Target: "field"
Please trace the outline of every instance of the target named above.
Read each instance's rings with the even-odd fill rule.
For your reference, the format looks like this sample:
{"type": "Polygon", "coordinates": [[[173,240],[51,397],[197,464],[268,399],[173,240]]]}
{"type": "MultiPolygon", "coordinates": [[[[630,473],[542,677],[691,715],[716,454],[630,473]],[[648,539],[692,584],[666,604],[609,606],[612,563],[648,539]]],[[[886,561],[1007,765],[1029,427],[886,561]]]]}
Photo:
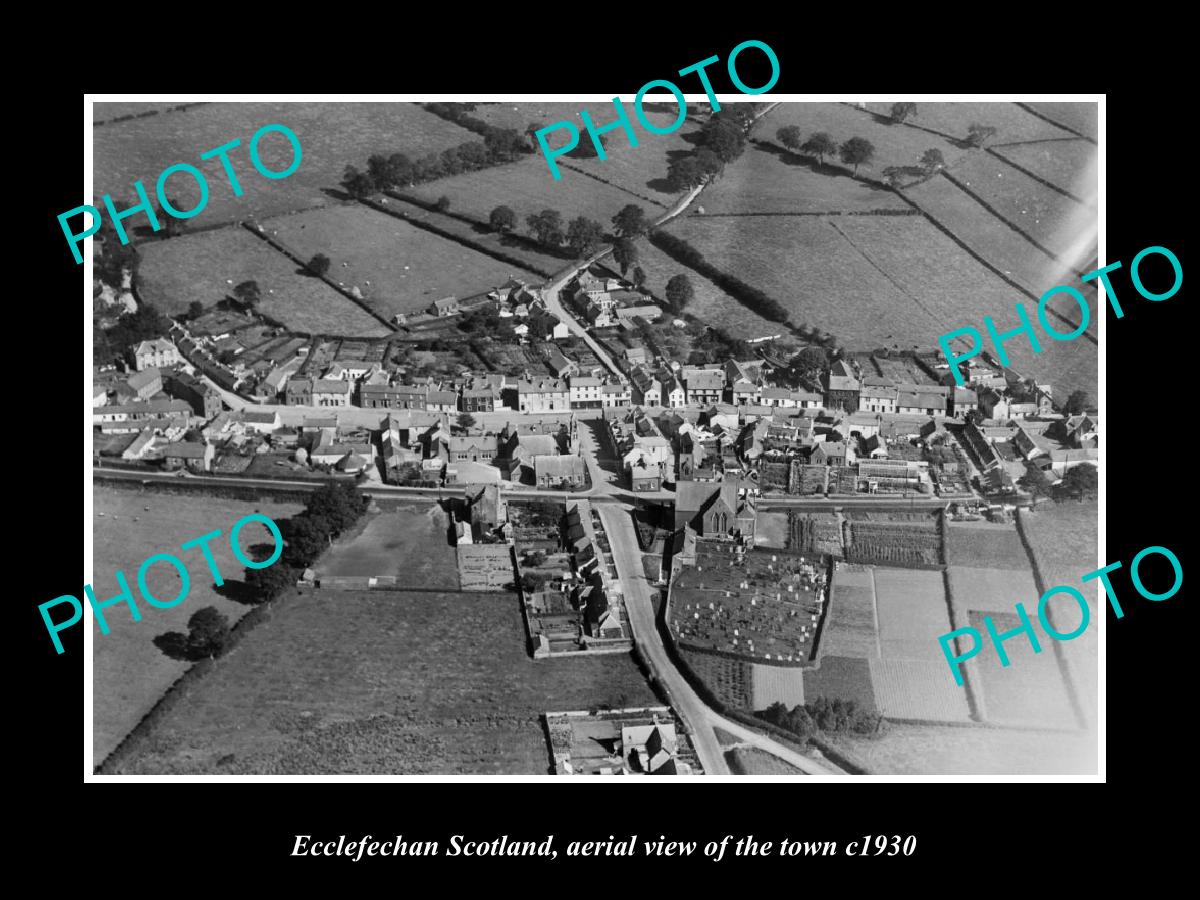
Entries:
{"type": "Polygon", "coordinates": [[[971,718],[964,688],[956,686],[940,652],[937,637],[950,630],[941,572],[839,564],[834,576],[831,603],[820,647],[820,670],[805,674],[805,694],[810,700],[821,694],[865,701],[868,695],[873,707],[889,718],[968,722],[971,718]]]}
{"type": "Polygon", "coordinates": [[[391,333],[387,327],[319,279],[298,273],[296,264],[242,228],[232,227],[142,244],[140,272],[143,296],[164,313],[177,314],[186,310],[190,302],[197,300],[209,308],[225,297],[235,285],[245,280],[256,280],[263,294],[258,310],[298,332],[379,336],[391,333]]]}
{"type": "MultiPolygon", "coordinates": [[[[629,202],[653,203],[645,210],[651,215],[664,211],[679,195],[671,191],[665,179],[671,154],[691,151],[692,143],[687,139],[698,131],[698,127],[688,119],[671,135],[657,135],[645,131],[635,115],[632,96],[621,97],[637,136],[638,146],[632,147],[624,130],[619,129],[604,135],[606,159],[563,157],[557,159],[563,182],[588,179],[589,175],[610,182],[629,193],[629,202]]],[[[514,101],[479,105],[473,115],[494,125],[512,128],[522,133],[531,122],[546,126],[568,120],[580,130],[580,146],[590,145],[590,140],[579,113],[585,108],[598,128],[616,121],[616,108],[610,101],[574,102],[514,101]]],[[[645,108],[646,118],[657,127],[666,128],[673,124],[677,116],[675,102],[670,100],[670,113],[645,108]]],[[[545,135],[552,149],[563,146],[569,137],[566,129],[545,135]]],[[[537,159],[546,179],[553,179],[539,146],[537,159]]],[[[654,104],[647,100],[646,108],[654,104]]]]}
{"type": "Polygon", "coordinates": [[[808,158],[790,154],[778,146],[773,132],[767,133],[760,124],[758,136],[761,142],[747,145],[744,155],[705,191],[689,211],[689,215],[719,216],[723,215],[845,213],[883,209],[906,210],[911,208],[892,191],[851,178],[849,174],[835,174],[815,171],[808,158]]]}
{"type": "Polygon", "coordinates": [[[947,570],[950,586],[956,609],[956,620],[965,625],[966,610],[978,610],[986,612],[1013,612],[1017,602],[1021,602],[1032,617],[1036,617],[1036,608],[1039,597],[1031,571],[999,568],[981,568],[950,565],[947,570]]]}
{"type": "Polygon", "coordinates": [[[426,589],[456,591],[459,587],[454,549],[449,543],[446,516],[437,505],[418,504],[400,506],[385,512],[372,514],[364,529],[349,542],[341,542],[325,554],[315,568],[321,576],[338,575],[367,576],[376,575],[403,575],[406,585],[418,584],[426,589]]]}
{"type": "Polygon", "coordinates": [[[750,666],[751,671],[753,710],[762,710],[777,702],[781,702],[789,709],[805,703],[804,680],[804,669],[795,667],[768,666],[752,662],[750,666]]]}
{"type": "MultiPolygon", "coordinates": [[[[364,169],[370,154],[404,152],[412,158],[481,138],[473,133],[430,114],[412,103],[344,103],[216,102],[182,112],[162,114],[94,129],[94,197],[110,192],[118,208],[135,203],[134,181],[141,180],[152,196],[159,172],[180,161],[196,165],[206,176],[210,192],[208,205],[193,221],[198,227],[253,216],[263,218],[329,203],[329,190],[340,191],[339,183],[348,164],[364,169]],[[262,177],[249,161],[249,143],[256,130],[268,123],[281,123],[294,131],[302,147],[302,163],[291,176],[273,181],[262,177]],[[200,153],[238,139],[242,143],[228,154],[244,192],[241,198],[235,197],[218,159],[199,161],[200,153]]],[[[292,148],[283,134],[270,133],[259,144],[263,166],[281,172],[292,161],[292,148]]],[[[193,178],[176,174],[167,187],[182,209],[191,209],[199,199],[199,190],[193,178]]],[[[134,221],[146,224],[143,216],[134,221]]]]}
{"type": "Polygon", "coordinates": [[[949,565],[1007,569],[1029,572],[1030,563],[1015,526],[980,522],[955,522],[947,520],[945,532],[946,550],[946,560],[949,565]]]}
{"type": "Polygon", "coordinates": [[[833,741],[861,759],[872,773],[906,775],[937,773],[941,775],[977,775],[1010,774],[1018,775],[1095,774],[1097,770],[1097,743],[1094,735],[1014,730],[1010,729],[915,725],[890,723],[882,737],[869,739],[838,735],[833,741]]]}
{"type": "Polygon", "coordinates": [[[694,298],[686,305],[686,312],[703,322],[722,328],[735,337],[750,338],[786,333],[786,329],[779,323],[772,322],[749,310],[702,275],[669,256],[645,238],[636,243],[639,257],[638,264],[648,275],[644,286],[657,298],[665,298],[667,282],[677,274],[686,274],[694,289],[694,298]]]}
{"type": "Polygon", "coordinates": [[[1038,102],[1025,104],[1037,113],[1073,131],[1095,140],[1098,136],[1098,107],[1096,103],[1048,102],[1038,102]]]}
{"type": "MultiPolygon", "coordinates": [[[[1089,269],[1080,269],[1096,257],[1097,212],[1043,185],[992,154],[979,153],[962,160],[952,170],[953,177],[965,185],[968,190],[982,199],[1006,221],[1058,256],[1065,265],[1073,266],[1080,275],[1089,269]]],[[[1079,175],[1086,175],[1087,166],[1079,175]]]]}
{"type": "Polygon", "coordinates": [[[534,662],[525,653],[524,628],[515,595],[387,592],[355,593],[314,591],[288,600],[186,694],[120,766],[121,773],[356,774],[545,774],[550,769],[541,717],[545,711],[652,705],[657,701],[629,654],[534,662]]]}
{"type": "Polygon", "coordinates": [[[725,758],[732,774],[739,775],[779,775],[800,776],[805,774],[803,771],[767,752],[754,747],[738,747],[725,752],[725,758]]]}
{"type": "Polygon", "coordinates": [[[993,147],[994,152],[1014,164],[1022,167],[1085,202],[1096,195],[1096,148],[1083,139],[1069,139],[1016,144],[993,147]]]}
{"type": "MultiPolygon", "coordinates": [[[[875,158],[870,164],[860,167],[860,174],[879,180],[883,169],[889,166],[913,166],[927,149],[940,149],[948,165],[966,152],[943,137],[913,128],[882,123],[870,113],[845,104],[833,103],[782,103],[761,119],[756,128],[756,136],[776,142],[776,133],[782,127],[793,124],[798,126],[804,140],[816,132],[827,132],[838,145],[855,136],[867,139],[875,147],[875,158]]],[[[840,161],[826,157],[825,163],[842,167],[840,161]]]]}
{"type": "MultiPolygon", "coordinates": [[[[621,189],[578,174],[555,182],[542,156],[538,155],[501,166],[441,179],[411,188],[408,192],[430,203],[442,196],[449,197],[451,211],[464,214],[478,221],[487,222],[492,209],[505,204],[516,212],[519,233],[527,234],[526,217],[548,208],[556,210],[563,216],[564,229],[571,219],[581,215],[599,222],[606,230],[611,228],[611,219],[625,205],[639,202],[638,198],[621,189]]],[[[645,209],[648,205],[643,201],[639,201],[645,209]]]]}
{"type": "MultiPolygon", "coordinates": [[[[1099,618],[1104,615],[1103,589],[1098,580],[1082,585],[1081,576],[1099,568],[1097,549],[1098,508],[1095,502],[1089,503],[1069,503],[1041,506],[1035,514],[1022,513],[1021,523],[1029,540],[1040,573],[1046,588],[1059,585],[1074,585],[1088,598],[1092,621],[1081,636],[1059,644],[1071,678],[1091,719],[1095,721],[1098,699],[1098,662],[1099,618]]],[[[1050,621],[1060,633],[1068,633],[1078,627],[1080,612],[1068,596],[1060,596],[1048,605],[1050,621]]]]}
{"type": "Polygon", "coordinates": [[[731,659],[693,651],[681,648],[680,651],[695,674],[713,693],[720,701],[730,708],[746,710],[754,710],[751,677],[751,664],[745,661],[731,659]]]}
{"type": "MultiPolygon", "coordinates": [[[[1043,634],[1038,634],[1041,653],[1035,653],[1027,635],[1019,634],[1004,642],[1003,646],[1011,664],[1003,668],[993,641],[987,640],[981,653],[974,660],[976,677],[981,681],[987,720],[998,724],[1074,728],[1076,723],[1057,657],[1056,643],[1043,634]]],[[[991,613],[994,628],[1001,634],[1020,627],[1022,622],[1015,613],[991,613]]],[[[984,613],[971,611],[969,625],[986,635],[984,613]]]]}
{"type": "MultiPolygon", "coordinates": [[[[917,104],[917,114],[907,119],[901,127],[931,130],[955,140],[967,139],[969,126],[976,123],[997,128],[997,133],[988,144],[1041,140],[1068,137],[1069,133],[1054,125],[1041,119],[1014,103],[990,102],[937,102],[917,104]]],[[[866,103],[867,109],[885,116],[890,113],[891,103],[866,103]]]]}
{"type": "Polygon", "coordinates": [[[424,311],[434,300],[453,295],[461,299],[486,292],[506,281],[511,276],[535,282],[538,276],[364,206],[334,206],[273,219],[262,224],[265,229],[306,260],[319,251],[331,258],[330,276],[349,287],[357,286],[370,307],[388,319],[397,314],[424,311]]]}
{"type": "MultiPolygon", "coordinates": [[[[240,585],[244,568],[233,555],[227,536],[232,525],[243,516],[257,510],[278,522],[300,511],[299,504],[281,504],[268,501],[241,501],[189,495],[186,502],[167,494],[94,487],[93,553],[93,588],[99,600],[114,596],[119,590],[113,571],[124,572],[138,603],[143,621],[133,622],[123,607],[113,607],[108,614],[110,633],[103,636],[95,625],[93,651],[93,750],[97,764],[107,756],[191,663],[169,659],[153,643],[154,637],[172,630],[186,631],[187,618],[204,606],[215,606],[234,623],[251,608],[216,591],[199,549],[181,552],[179,545],[218,528],[223,536],[210,544],[219,569],[229,586],[240,585]],[[173,553],[184,561],[191,577],[190,594],[184,602],[167,610],[151,607],[140,599],[136,583],[137,570],[145,558],[156,553],[173,553]]],[[[177,575],[169,564],[157,564],[147,572],[147,584],[157,597],[169,599],[178,593],[177,575]]],[[[239,534],[247,550],[255,543],[271,541],[265,526],[252,522],[239,534]]]]}

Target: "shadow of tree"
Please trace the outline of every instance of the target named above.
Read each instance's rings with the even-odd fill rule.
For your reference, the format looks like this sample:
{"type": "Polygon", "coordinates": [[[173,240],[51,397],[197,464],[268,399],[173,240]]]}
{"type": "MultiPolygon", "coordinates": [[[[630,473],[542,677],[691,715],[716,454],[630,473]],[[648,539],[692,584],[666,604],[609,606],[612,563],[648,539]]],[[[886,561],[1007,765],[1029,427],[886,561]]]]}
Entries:
{"type": "Polygon", "coordinates": [[[827,163],[823,163],[812,157],[796,154],[772,144],[752,140],[751,144],[754,148],[773,155],[780,159],[786,165],[807,169],[815,174],[838,178],[846,178],[857,182],[867,188],[884,193],[891,193],[888,188],[855,175],[849,170],[827,163]]]}
{"type": "Polygon", "coordinates": [[[675,193],[672,184],[666,177],[649,179],[644,185],[649,189],[660,193],[671,194],[675,193]]]}
{"type": "Polygon", "coordinates": [[[205,655],[196,653],[189,645],[188,635],[180,632],[171,631],[157,636],[152,641],[160,651],[170,658],[182,661],[195,661],[201,659],[205,655]]]}
{"type": "Polygon", "coordinates": [[[345,191],[337,188],[323,187],[321,188],[321,192],[334,199],[341,201],[350,201],[355,199],[354,197],[345,191]]]}
{"type": "Polygon", "coordinates": [[[214,584],[212,588],[213,592],[233,602],[248,606],[257,606],[258,602],[252,591],[245,581],[237,581],[225,580],[224,584],[218,587],[214,584]]]}

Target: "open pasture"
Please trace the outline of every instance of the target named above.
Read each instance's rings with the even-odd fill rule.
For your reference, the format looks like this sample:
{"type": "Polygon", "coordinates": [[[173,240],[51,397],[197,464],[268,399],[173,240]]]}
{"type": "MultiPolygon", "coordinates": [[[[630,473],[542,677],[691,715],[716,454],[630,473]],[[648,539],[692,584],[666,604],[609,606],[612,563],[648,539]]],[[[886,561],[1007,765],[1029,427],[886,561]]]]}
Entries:
{"type": "Polygon", "coordinates": [[[170,315],[184,312],[193,300],[210,307],[225,298],[243,280],[257,281],[263,295],[258,310],[297,332],[337,334],[376,337],[391,333],[389,328],[317,278],[299,272],[295,263],[241,227],[230,227],[143,244],[140,248],[142,295],[159,310],[170,315]]]}
{"type": "Polygon", "coordinates": [[[320,251],[331,259],[330,276],[350,287],[358,287],[367,305],[389,319],[397,313],[411,314],[425,310],[435,300],[451,295],[461,298],[484,293],[505,282],[511,276],[535,282],[539,276],[362,205],[338,205],[264,221],[263,228],[306,259],[320,251]]]}
{"type": "MultiPolygon", "coordinates": [[[[969,102],[945,102],[917,103],[917,114],[907,119],[900,127],[932,130],[943,136],[959,141],[966,140],[970,125],[975,124],[994,127],[997,131],[987,144],[1050,139],[1068,137],[1069,133],[1063,129],[1034,115],[1015,103],[1002,102],[973,101],[969,102]]],[[[890,115],[891,103],[872,102],[866,104],[867,109],[885,117],[890,115]]]]}
{"type": "MultiPolygon", "coordinates": [[[[95,197],[110,193],[119,209],[136,202],[133,182],[141,180],[151,196],[159,173],[174,163],[189,162],[205,173],[210,192],[208,205],[194,221],[198,225],[243,219],[251,215],[263,218],[329,203],[331,190],[340,194],[340,182],[347,164],[363,170],[370,154],[402,152],[413,158],[481,138],[410,103],[321,103],[272,101],[268,102],[220,102],[97,128],[93,131],[95,197]],[[260,175],[250,161],[249,146],[253,134],[265,124],[284,124],[296,134],[302,149],[301,165],[291,176],[271,181],[260,175]],[[199,154],[237,139],[242,143],[228,154],[244,193],[236,198],[218,158],[200,162],[199,154]]],[[[270,132],[259,144],[263,166],[274,171],[283,171],[292,160],[292,148],[284,135],[270,132]]],[[[168,191],[182,209],[190,209],[199,201],[199,188],[193,178],[177,174],[168,181],[168,191]]],[[[148,225],[143,216],[133,221],[148,225]]]]}

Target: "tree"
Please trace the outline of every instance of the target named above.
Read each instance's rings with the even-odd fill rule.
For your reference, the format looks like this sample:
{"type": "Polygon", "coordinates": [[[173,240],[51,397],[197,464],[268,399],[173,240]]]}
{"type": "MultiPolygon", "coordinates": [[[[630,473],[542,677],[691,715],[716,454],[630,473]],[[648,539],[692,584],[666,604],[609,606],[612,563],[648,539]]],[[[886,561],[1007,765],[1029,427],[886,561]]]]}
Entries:
{"type": "Polygon", "coordinates": [[[468,412],[463,412],[457,416],[457,425],[465,431],[475,425],[476,421],[475,417],[468,412]]]}
{"type": "Polygon", "coordinates": [[[311,515],[299,515],[287,519],[280,523],[280,529],[285,541],[285,559],[294,566],[304,568],[312,564],[328,546],[330,529],[327,521],[311,515]]]}
{"type": "Polygon", "coordinates": [[[374,185],[382,189],[394,186],[393,173],[388,158],[380,154],[373,154],[368,158],[367,167],[367,172],[374,185]]]}
{"type": "Polygon", "coordinates": [[[387,158],[387,182],[392,186],[404,186],[410,184],[413,179],[413,163],[407,155],[402,153],[394,153],[387,158]]]}
{"type": "Polygon", "coordinates": [[[694,152],[693,157],[702,175],[716,177],[723,173],[725,165],[724,161],[713,151],[707,147],[702,147],[694,152]]]}
{"type": "Polygon", "coordinates": [[[824,156],[834,154],[839,147],[829,134],[824,132],[814,134],[800,146],[800,151],[818,158],[819,163],[823,164],[824,156]]]}
{"type": "Polygon", "coordinates": [[[190,320],[195,320],[204,314],[204,306],[199,300],[194,300],[189,303],[187,315],[190,320]]]}
{"type": "Polygon", "coordinates": [[[635,265],[631,277],[633,285],[638,289],[642,289],[647,279],[647,273],[639,266],[635,265]]]}
{"type": "Polygon", "coordinates": [[[330,532],[336,535],[355,522],[362,515],[363,509],[361,496],[353,485],[342,483],[329,483],[310,494],[306,501],[306,514],[317,519],[323,519],[328,523],[330,532]]]}
{"type": "Polygon", "coordinates": [[[187,624],[189,630],[187,640],[189,651],[197,657],[207,656],[212,657],[219,655],[228,641],[230,633],[229,623],[226,617],[214,607],[209,606],[199,610],[190,617],[187,624]]]}
{"type": "Polygon", "coordinates": [[[703,145],[709,148],[724,162],[728,163],[738,158],[744,150],[746,136],[743,124],[739,117],[726,117],[723,111],[712,116],[702,129],[703,145]]]}
{"type": "Polygon", "coordinates": [[[589,256],[599,247],[604,235],[603,227],[593,220],[581,216],[572,220],[569,225],[566,238],[568,246],[576,256],[585,257],[589,256]]]}
{"type": "Polygon", "coordinates": [[[235,297],[244,307],[253,308],[261,301],[261,291],[256,281],[252,280],[248,280],[240,283],[234,288],[233,293],[235,297]]]}
{"type": "Polygon", "coordinates": [[[648,230],[650,224],[647,220],[643,208],[635,204],[629,204],[624,207],[613,217],[612,222],[617,236],[635,238],[648,230]]]}
{"type": "Polygon", "coordinates": [[[860,165],[869,164],[874,155],[874,146],[867,140],[860,137],[852,137],[840,146],[839,151],[840,160],[845,164],[853,166],[856,174],[860,165]]]}
{"type": "Polygon", "coordinates": [[[361,172],[354,166],[348,165],[343,176],[342,185],[351,196],[357,199],[362,199],[370,195],[375,190],[375,184],[369,174],[361,172]]]}
{"type": "Polygon", "coordinates": [[[1087,393],[1082,390],[1076,390],[1069,395],[1063,407],[1064,412],[1068,415],[1078,415],[1086,412],[1089,405],[1089,398],[1087,393]]]}
{"type": "Polygon", "coordinates": [[[530,149],[525,140],[515,129],[493,127],[485,134],[484,144],[490,157],[498,161],[506,161],[515,159],[523,153],[530,149]]]}
{"type": "Polygon", "coordinates": [[[489,224],[495,230],[507,233],[515,229],[517,225],[517,220],[515,212],[509,206],[501,205],[492,210],[489,217],[489,224]]]}
{"type": "Polygon", "coordinates": [[[256,603],[270,602],[296,583],[298,576],[298,570],[281,562],[278,562],[267,568],[245,568],[244,580],[251,599],[256,603]]]}
{"type": "Polygon", "coordinates": [[[985,141],[994,136],[998,132],[995,127],[987,126],[977,123],[972,123],[969,127],[966,142],[969,146],[979,147],[983,145],[985,141]]]}
{"type": "Polygon", "coordinates": [[[903,181],[904,173],[902,168],[893,166],[889,166],[884,169],[882,174],[885,179],[892,188],[897,189],[900,187],[903,181]]]}
{"type": "Polygon", "coordinates": [[[818,346],[810,346],[802,349],[790,360],[789,367],[795,369],[801,376],[810,377],[823,374],[829,363],[829,353],[825,348],[818,346]]]}
{"type": "Polygon", "coordinates": [[[458,158],[464,169],[470,171],[484,168],[489,164],[490,156],[488,149],[484,143],[476,141],[464,143],[458,147],[458,158]]]}
{"type": "MultiPolygon", "coordinates": [[[[177,236],[183,232],[185,224],[185,220],[174,216],[167,212],[161,203],[157,210],[157,216],[167,237],[177,236]]],[[[170,207],[177,210],[182,209],[180,202],[175,198],[167,196],[166,201],[170,207]]]]}
{"type": "Polygon", "coordinates": [[[890,117],[893,122],[898,124],[903,122],[908,117],[917,115],[917,104],[910,102],[904,102],[902,103],[895,103],[891,106],[890,117]]]}
{"type": "Polygon", "coordinates": [[[636,244],[628,237],[620,237],[613,243],[613,256],[620,269],[620,274],[624,277],[629,267],[635,265],[638,259],[638,250],[636,244]]]}
{"type": "Polygon", "coordinates": [[[778,129],[776,137],[780,144],[792,152],[797,152],[800,148],[802,142],[800,128],[794,125],[790,125],[778,129]]]}
{"type": "Polygon", "coordinates": [[[521,575],[520,584],[522,591],[527,594],[536,592],[542,590],[549,578],[544,574],[539,572],[526,572],[521,575]]]}
{"type": "Polygon", "coordinates": [[[667,301],[673,311],[677,313],[682,311],[685,306],[694,297],[694,289],[686,274],[680,273],[672,277],[667,283],[665,293],[667,301]]]}
{"type": "Polygon", "coordinates": [[[1098,493],[1098,471],[1094,465],[1084,463],[1076,465],[1068,470],[1063,477],[1061,482],[1054,487],[1054,496],[1056,500],[1070,498],[1080,501],[1096,497],[1098,493]]]}
{"type": "Polygon", "coordinates": [[[932,148],[925,151],[922,155],[919,161],[919,165],[928,175],[945,167],[945,160],[941,150],[932,148]]]}
{"type": "Polygon", "coordinates": [[[330,259],[322,253],[316,253],[307,264],[306,267],[309,273],[318,277],[324,276],[328,271],[331,265],[330,259]]]}
{"type": "Polygon", "coordinates": [[[535,215],[531,215],[526,218],[526,224],[535,235],[538,241],[549,246],[557,246],[563,242],[564,237],[562,227],[562,215],[555,210],[547,209],[535,215]]]}
{"type": "Polygon", "coordinates": [[[673,160],[669,163],[667,178],[673,190],[679,191],[686,190],[702,184],[706,176],[695,155],[689,154],[673,160]]]}
{"type": "Polygon", "coordinates": [[[439,212],[446,212],[450,208],[451,202],[447,195],[441,195],[434,204],[434,208],[439,212]]]}
{"type": "Polygon", "coordinates": [[[546,127],[544,122],[536,121],[528,124],[524,131],[524,136],[530,150],[535,151],[540,147],[536,136],[537,132],[546,127]]]}

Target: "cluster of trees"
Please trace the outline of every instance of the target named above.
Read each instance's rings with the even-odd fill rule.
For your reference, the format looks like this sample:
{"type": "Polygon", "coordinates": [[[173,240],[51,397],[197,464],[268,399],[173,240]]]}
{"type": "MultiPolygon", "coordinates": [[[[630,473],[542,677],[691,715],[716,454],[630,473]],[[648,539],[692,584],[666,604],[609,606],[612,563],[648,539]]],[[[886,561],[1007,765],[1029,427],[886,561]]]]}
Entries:
{"type": "Polygon", "coordinates": [[[673,313],[677,314],[681,313],[686,305],[694,296],[694,288],[686,274],[680,273],[675,275],[667,282],[665,290],[665,297],[668,309],[673,313]]]}
{"type": "Polygon", "coordinates": [[[791,124],[778,130],[776,135],[778,142],[791,152],[817,158],[819,163],[823,165],[825,156],[832,156],[836,153],[843,164],[853,167],[856,174],[860,165],[870,165],[875,155],[875,148],[871,142],[861,137],[852,137],[839,145],[828,133],[820,132],[813,134],[807,140],[803,140],[799,127],[791,124]]]}
{"type": "Polygon", "coordinates": [[[681,238],[662,230],[654,230],[649,236],[652,243],[677,261],[695,270],[709,279],[748,308],[768,320],[784,323],[789,323],[789,313],[779,302],[761,290],[748,284],[736,277],[728,274],[708,263],[698,250],[681,238]]]}
{"type": "Polygon", "coordinates": [[[227,647],[231,634],[231,629],[227,617],[214,607],[209,606],[197,610],[189,619],[187,623],[188,633],[176,632],[168,632],[156,637],[153,642],[167,655],[173,658],[192,661],[219,656],[227,647]]]}
{"type": "Polygon", "coordinates": [[[931,148],[924,151],[916,166],[890,166],[883,169],[882,175],[894,189],[901,186],[905,178],[910,177],[926,178],[935,174],[945,166],[945,159],[941,151],[935,148],[931,148]]]}
{"type": "Polygon", "coordinates": [[[125,270],[129,269],[135,280],[140,257],[132,244],[123,245],[116,234],[115,229],[106,221],[97,236],[102,239],[102,252],[94,255],[93,277],[119,292],[123,287],[125,270]]]}
{"type": "Polygon", "coordinates": [[[989,139],[997,133],[997,129],[991,126],[987,126],[979,123],[972,123],[968,128],[968,135],[965,141],[969,146],[980,147],[989,139]]]}
{"type": "Polygon", "coordinates": [[[93,350],[93,362],[99,365],[109,364],[144,340],[149,340],[166,335],[171,327],[171,322],[151,305],[141,304],[134,312],[126,313],[119,318],[116,324],[106,331],[97,329],[94,333],[93,350]]]}
{"type": "MultiPolygon", "coordinates": [[[[589,256],[598,250],[603,243],[612,241],[614,256],[623,276],[638,263],[638,252],[634,240],[649,229],[650,223],[641,207],[634,204],[628,204],[612,218],[613,232],[608,234],[601,223],[580,215],[566,224],[560,212],[550,209],[526,216],[525,223],[532,238],[544,246],[555,248],[565,245],[575,257],[589,256]]],[[[517,213],[508,205],[499,205],[490,212],[488,223],[492,229],[502,233],[510,233],[516,230],[518,223],[517,213]]]]}
{"type": "Polygon", "coordinates": [[[717,362],[723,362],[730,359],[745,359],[753,357],[752,349],[744,341],[732,337],[722,329],[705,325],[697,325],[697,331],[693,333],[693,349],[689,355],[688,365],[705,365],[717,362]]]}
{"type": "Polygon", "coordinates": [[[482,135],[483,141],[471,141],[414,159],[403,153],[375,154],[368,159],[366,172],[347,165],[342,181],[343,187],[354,197],[363,198],[375,191],[409,186],[509,162],[533,150],[525,138],[514,130],[492,126],[467,114],[464,106],[474,108],[471,104],[434,104],[425,105],[427,110],[482,135]]]}
{"type": "Polygon", "coordinates": [[[326,275],[331,265],[331,261],[328,256],[322,253],[316,253],[306,265],[306,268],[309,273],[317,277],[322,277],[326,275]]]}
{"type": "Polygon", "coordinates": [[[890,118],[892,122],[897,124],[901,123],[908,118],[917,116],[917,104],[910,102],[900,102],[892,104],[890,112],[890,118]]]}
{"type": "Polygon", "coordinates": [[[693,152],[673,159],[669,165],[667,178],[674,190],[686,190],[699,185],[723,173],[725,166],[736,159],[744,152],[750,126],[753,120],[750,110],[740,105],[724,108],[710,117],[701,130],[700,142],[693,152]]]}
{"type": "Polygon", "coordinates": [[[778,702],[755,714],[760,718],[796,734],[806,741],[820,732],[870,734],[877,731],[882,718],[879,714],[870,712],[853,700],[833,699],[818,697],[813,703],[795,706],[790,712],[783,703],[778,702]]]}

